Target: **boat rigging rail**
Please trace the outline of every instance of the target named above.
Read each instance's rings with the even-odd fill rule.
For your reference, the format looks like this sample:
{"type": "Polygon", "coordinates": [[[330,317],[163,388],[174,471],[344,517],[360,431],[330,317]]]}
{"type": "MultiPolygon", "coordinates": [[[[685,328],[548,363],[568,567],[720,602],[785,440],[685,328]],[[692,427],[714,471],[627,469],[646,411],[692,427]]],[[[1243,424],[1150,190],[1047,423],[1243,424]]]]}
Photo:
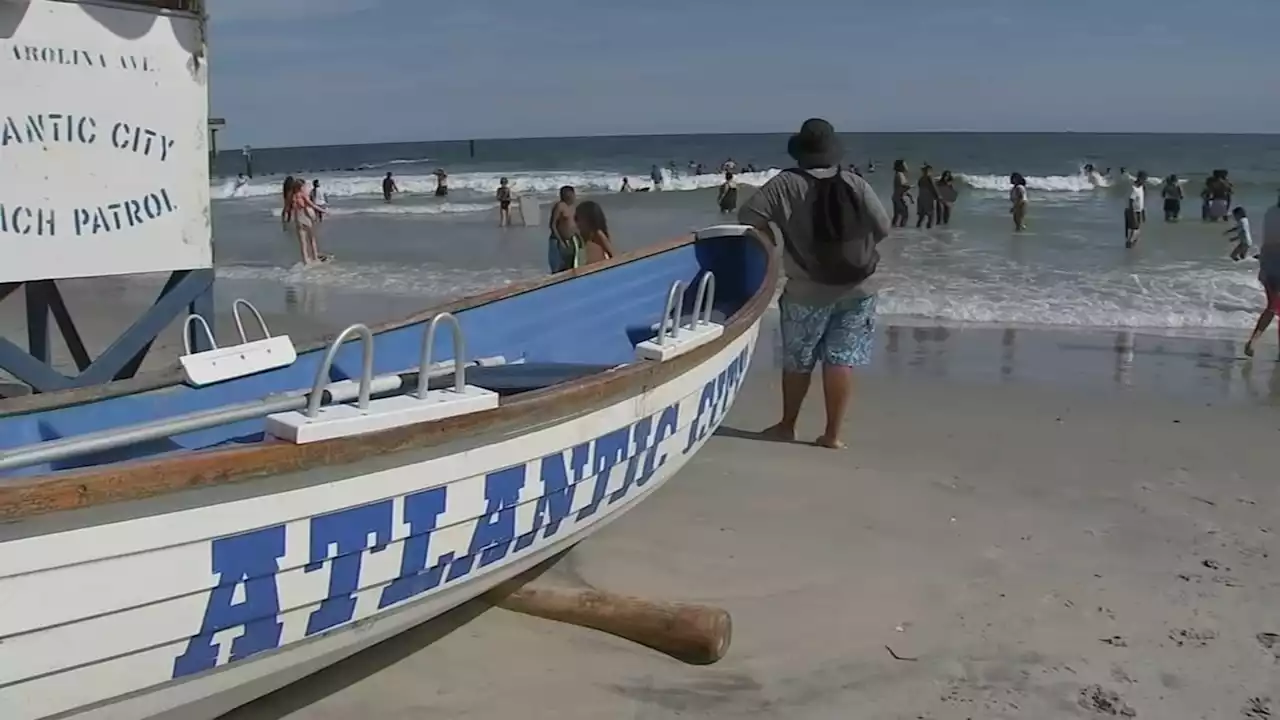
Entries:
{"type": "MultiPolygon", "coordinates": [[[[269,396],[260,400],[174,416],[163,419],[27,445],[0,452],[0,471],[59,461],[252,419],[267,418],[267,434],[299,443],[376,431],[498,407],[498,393],[465,384],[466,362],[461,326],[452,314],[443,313],[434,317],[425,331],[421,361],[416,372],[373,377],[373,335],[367,327],[358,323],[347,328],[329,345],[310,391],[269,396]],[[356,335],[362,340],[363,350],[359,383],[348,380],[326,382],[339,347],[356,335]],[[435,330],[442,321],[452,322],[455,350],[452,363],[431,364],[435,330]],[[430,378],[451,375],[456,379],[453,387],[439,390],[427,389],[430,378]],[[416,389],[412,395],[404,394],[410,386],[416,389]],[[347,403],[356,398],[356,406],[347,403]]],[[[477,366],[505,364],[504,357],[475,360],[477,366]]]]}
{"type": "Polygon", "coordinates": [[[681,324],[681,302],[685,285],[678,281],[674,282],[669,291],[661,321],[655,326],[656,336],[652,339],[639,343],[636,347],[636,357],[642,360],[665,361],[686,353],[718,338],[723,334],[723,326],[712,321],[715,291],[715,277],[710,271],[704,271],[701,275],[695,297],[693,313],[687,326],[681,324]]]}

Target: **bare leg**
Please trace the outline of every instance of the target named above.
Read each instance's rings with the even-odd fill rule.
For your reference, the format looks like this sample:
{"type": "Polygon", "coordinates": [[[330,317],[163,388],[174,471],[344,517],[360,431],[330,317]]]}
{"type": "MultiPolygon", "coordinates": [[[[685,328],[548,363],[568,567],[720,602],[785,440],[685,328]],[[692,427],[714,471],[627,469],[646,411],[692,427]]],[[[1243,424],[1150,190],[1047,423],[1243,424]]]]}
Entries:
{"type": "Polygon", "coordinates": [[[314,228],[308,233],[308,239],[312,260],[319,261],[321,257],[318,248],[318,243],[317,234],[314,228]]]}
{"type": "Polygon", "coordinates": [[[841,449],[846,446],[841,438],[844,416],[850,400],[854,386],[853,367],[843,366],[823,365],[823,385],[826,410],[826,427],[824,433],[816,441],[817,445],[834,449],[841,449]]]}
{"type": "Polygon", "coordinates": [[[1244,350],[1245,355],[1249,357],[1253,357],[1255,353],[1254,345],[1270,325],[1275,315],[1271,309],[1267,309],[1261,314],[1247,343],[1244,350]]]}
{"type": "Polygon", "coordinates": [[[300,225],[295,225],[295,233],[299,246],[301,258],[304,264],[310,264],[311,260],[310,255],[310,247],[306,235],[306,230],[300,225]]]}
{"type": "Polygon", "coordinates": [[[789,441],[794,441],[796,436],[796,426],[803,402],[808,391],[812,376],[812,372],[795,372],[783,371],[782,378],[783,415],[780,422],[764,431],[769,436],[789,441]]]}

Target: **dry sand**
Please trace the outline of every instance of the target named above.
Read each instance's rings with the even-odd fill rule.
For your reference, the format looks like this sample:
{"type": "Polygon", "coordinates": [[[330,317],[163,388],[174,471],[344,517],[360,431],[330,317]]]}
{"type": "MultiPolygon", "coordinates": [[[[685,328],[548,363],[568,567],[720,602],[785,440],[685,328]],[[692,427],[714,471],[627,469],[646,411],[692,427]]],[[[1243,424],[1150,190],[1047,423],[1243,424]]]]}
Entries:
{"type": "MultiPolygon", "coordinates": [[[[1260,720],[1280,711],[1280,637],[1280,591],[1276,461],[1280,424],[1273,408],[1168,401],[1136,393],[1070,393],[1026,383],[986,384],[933,378],[921,371],[868,377],[851,416],[848,451],[762,442],[731,429],[756,430],[774,421],[777,383],[764,341],[750,380],[722,431],[663,492],[570,554],[559,571],[603,588],[655,598],[720,604],[735,616],[735,643],[724,662],[695,669],[608,635],[493,610],[425,649],[412,636],[373,651],[232,716],[300,720],[431,718],[823,718],[1246,718],[1260,720]]],[[[812,436],[820,429],[819,406],[811,401],[802,427],[812,436]]]]}

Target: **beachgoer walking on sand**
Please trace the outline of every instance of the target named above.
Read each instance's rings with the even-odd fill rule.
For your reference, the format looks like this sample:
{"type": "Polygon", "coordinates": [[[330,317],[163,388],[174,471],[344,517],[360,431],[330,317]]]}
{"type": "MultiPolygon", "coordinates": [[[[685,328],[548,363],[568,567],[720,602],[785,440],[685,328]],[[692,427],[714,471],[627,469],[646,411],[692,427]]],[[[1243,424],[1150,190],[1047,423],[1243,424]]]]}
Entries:
{"type": "Polygon", "coordinates": [[[387,172],[382,182],[382,189],[384,197],[384,200],[387,204],[391,202],[393,194],[399,192],[399,189],[394,179],[391,172],[387,172]]]}
{"type": "Polygon", "coordinates": [[[949,225],[953,206],[958,196],[951,171],[945,169],[937,182],[938,202],[937,216],[939,225],[945,226],[949,225]]]}
{"type": "Polygon", "coordinates": [[[1142,228],[1145,223],[1145,185],[1148,177],[1146,171],[1139,171],[1137,175],[1133,180],[1124,216],[1126,247],[1130,249],[1137,245],[1142,228]]]}
{"type": "Polygon", "coordinates": [[[783,345],[782,419],[765,433],[787,441],[795,439],[797,422],[816,364],[821,361],[827,425],[816,443],[827,448],[843,448],[842,423],[854,386],[853,367],[868,364],[874,335],[877,295],[872,279],[879,257],[876,245],[889,234],[890,220],[870,184],[841,165],[842,150],[834,128],[825,119],[810,118],[788,142],[788,152],[798,166],[773,177],[743,204],[738,216],[740,223],[751,225],[766,238],[779,242],[770,224],[782,231],[784,288],[778,301],[783,345]]]}
{"type": "Polygon", "coordinates": [[[1026,231],[1026,217],[1028,206],[1028,200],[1027,183],[1025,177],[1016,172],[1011,174],[1010,181],[1012,186],[1010,191],[1011,213],[1013,220],[1015,232],[1026,231]]]}
{"type": "Polygon", "coordinates": [[[511,219],[510,208],[513,196],[509,183],[508,178],[502,177],[498,188],[496,192],[496,198],[499,203],[499,223],[500,227],[511,226],[511,219]]]}
{"type": "Polygon", "coordinates": [[[932,229],[934,223],[938,200],[938,193],[935,181],[931,174],[932,168],[927,163],[922,166],[920,176],[917,183],[918,189],[918,195],[916,199],[917,215],[917,230],[927,221],[927,228],[932,229]]]}
{"type": "Polygon", "coordinates": [[[1184,193],[1176,174],[1171,174],[1166,179],[1162,188],[1163,206],[1164,218],[1166,222],[1177,222],[1180,216],[1181,204],[1184,197],[1184,193]]]}
{"type": "Polygon", "coordinates": [[[581,240],[575,219],[576,189],[567,185],[560,188],[559,199],[551,209],[549,225],[551,233],[548,242],[548,266],[552,274],[571,269],[578,266],[580,260],[581,240]]]}
{"type": "Polygon", "coordinates": [[[282,208],[281,212],[282,230],[287,232],[292,219],[291,215],[292,211],[292,199],[295,183],[295,178],[291,175],[287,175],[283,182],[282,191],[282,208]]]}
{"type": "Polygon", "coordinates": [[[907,175],[908,169],[904,159],[896,159],[893,165],[894,172],[892,196],[892,206],[893,210],[892,227],[905,227],[908,220],[908,202],[912,200],[910,192],[911,186],[907,175]]]}
{"type": "Polygon", "coordinates": [[[616,255],[609,233],[606,217],[600,205],[593,201],[586,201],[577,205],[573,215],[582,241],[583,251],[583,264],[590,264],[611,259],[616,255]]]}
{"type": "Polygon", "coordinates": [[[719,187],[717,200],[720,211],[723,213],[733,212],[737,207],[738,189],[738,184],[732,171],[724,172],[725,182],[719,187]]]}
{"type": "Polygon", "coordinates": [[[1232,213],[1237,223],[1225,233],[1236,245],[1230,254],[1230,258],[1234,261],[1238,261],[1247,257],[1249,251],[1252,247],[1252,236],[1249,221],[1246,210],[1242,207],[1236,207],[1232,213]]]}
{"type": "Polygon", "coordinates": [[[448,174],[441,168],[437,168],[433,173],[436,180],[436,187],[434,193],[435,197],[443,197],[447,196],[449,191],[448,182],[448,174]]]}
{"type": "Polygon", "coordinates": [[[1264,289],[1266,304],[1244,349],[1245,356],[1254,357],[1256,343],[1267,329],[1276,315],[1280,312],[1280,195],[1278,195],[1276,204],[1269,208],[1263,217],[1263,241],[1259,255],[1260,267],[1258,278],[1264,289]]]}

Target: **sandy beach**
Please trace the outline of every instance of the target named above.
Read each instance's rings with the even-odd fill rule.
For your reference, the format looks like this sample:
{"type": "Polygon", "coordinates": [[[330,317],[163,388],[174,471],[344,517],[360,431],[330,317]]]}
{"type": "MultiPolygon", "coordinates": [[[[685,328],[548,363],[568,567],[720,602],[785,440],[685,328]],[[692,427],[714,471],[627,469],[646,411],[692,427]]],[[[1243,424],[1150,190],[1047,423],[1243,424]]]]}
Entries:
{"type": "MultiPolygon", "coordinates": [[[[1280,422],[1270,404],[1280,391],[1274,362],[1214,367],[1199,341],[1139,337],[1128,350],[1106,335],[1017,332],[1015,359],[1008,358],[1008,330],[887,329],[851,415],[848,451],[763,442],[751,433],[773,422],[778,389],[771,343],[761,342],[748,384],[718,435],[664,491],[568,555],[552,572],[562,579],[651,598],[720,604],[734,615],[735,639],[727,659],[710,668],[693,668],[608,635],[471,604],[452,614],[460,628],[442,637],[436,628],[409,633],[231,714],[232,720],[459,717],[593,718],[1057,718],[1128,716],[1163,718],[1265,718],[1280,705],[1280,625],[1272,610],[1280,600],[1273,556],[1280,527],[1273,458],[1280,422]],[[1056,368],[1026,369],[1057,356],[1056,368]]],[[[820,431],[820,406],[811,402],[801,425],[805,437],[820,431]]]]}
{"type": "MultiPolygon", "coordinates": [[[[551,573],[560,580],[656,599],[709,603],[732,611],[736,638],[725,661],[696,669],[601,633],[472,605],[230,714],[232,720],[459,717],[594,718],[1056,718],[1128,716],[1167,718],[1267,718],[1280,704],[1280,624],[1272,610],[1280,600],[1273,553],[1280,527],[1275,480],[1280,370],[1269,344],[1256,362],[1243,361],[1236,341],[1098,332],[884,325],[851,414],[848,451],[760,441],[752,433],[774,422],[778,395],[775,316],[769,314],[748,381],[721,432],[670,485],[623,519],[573,550],[551,573]]],[[[260,288],[251,293],[274,329],[302,342],[354,319],[377,321],[405,312],[411,299],[371,298],[260,288]]],[[[90,344],[105,342],[122,307],[150,300],[147,291],[65,283],[69,305],[107,308],[83,329],[90,344]]],[[[163,339],[148,366],[158,368],[181,348],[176,326],[163,339]]],[[[819,433],[822,409],[813,396],[802,421],[802,437],[819,433]]],[[[21,302],[9,302],[4,327],[21,337],[21,302]]],[[[225,312],[217,332],[226,339],[235,329],[225,312]]],[[[219,309],[243,292],[220,289],[219,309]]]]}

